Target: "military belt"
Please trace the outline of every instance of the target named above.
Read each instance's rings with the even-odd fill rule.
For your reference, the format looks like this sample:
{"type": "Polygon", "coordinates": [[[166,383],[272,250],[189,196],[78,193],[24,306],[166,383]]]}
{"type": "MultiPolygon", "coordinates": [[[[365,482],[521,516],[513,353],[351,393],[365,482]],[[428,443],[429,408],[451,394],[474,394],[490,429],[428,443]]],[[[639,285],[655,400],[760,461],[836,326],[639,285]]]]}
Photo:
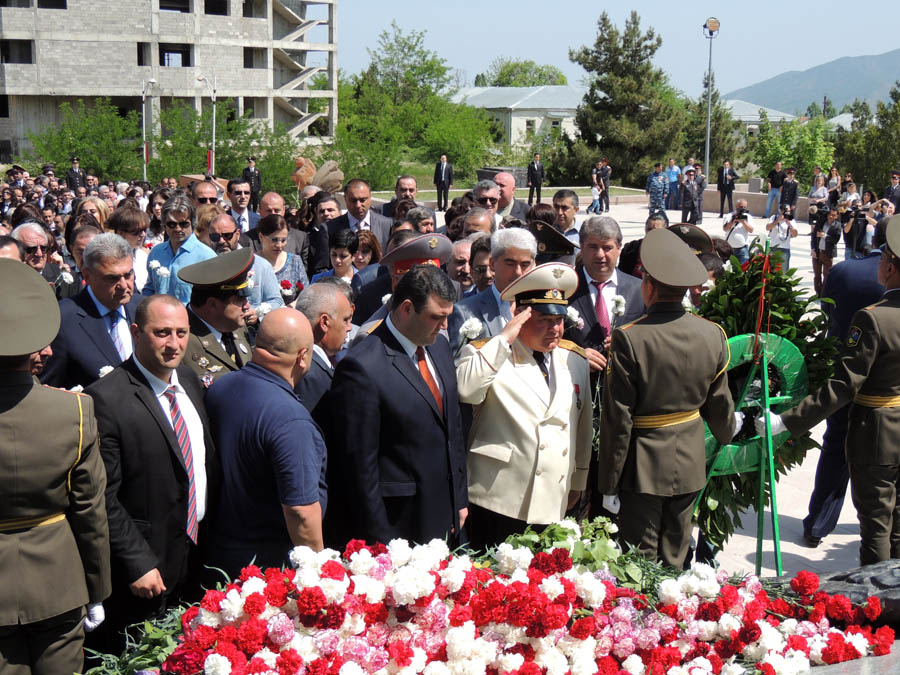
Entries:
{"type": "Polygon", "coordinates": [[[646,429],[662,428],[682,424],[700,418],[699,410],[693,410],[693,411],[654,415],[637,415],[633,417],[633,428],[646,429]]]}
{"type": "Polygon", "coordinates": [[[4,520],[0,521],[0,532],[6,532],[18,530],[25,530],[48,525],[60,522],[66,519],[66,514],[61,512],[50,516],[41,516],[26,518],[19,518],[4,520]]]}
{"type": "Polygon", "coordinates": [[[854,402],[863,406],[872,408],[895,407],[900,407],[900,396],[887,396],[867,395],[858,393],[854,398],[854,402]]]}

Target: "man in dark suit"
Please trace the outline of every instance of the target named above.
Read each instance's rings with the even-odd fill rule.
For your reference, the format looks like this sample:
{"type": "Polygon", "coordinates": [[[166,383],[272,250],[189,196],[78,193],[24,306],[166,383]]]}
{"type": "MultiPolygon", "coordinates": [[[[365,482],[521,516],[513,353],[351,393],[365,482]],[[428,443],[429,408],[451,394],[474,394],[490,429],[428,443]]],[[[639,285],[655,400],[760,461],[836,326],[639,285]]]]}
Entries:
{"type": "Polygon", "coordinates": [[[244,178],[230,179],[227,185],[227,196],[231,205],[225,211],[232,216],[242,232],[246,233],[251,229],[257,227],[260,217],[258,213],[249,209],[249,203],[251,194],[250,189],[250,185],[244,178]]]}
{"type": "Polygon", "coordinates": [[[132,340],[129,328],[140,298],[134,296],[134,279],[132,249],[126,240],[112,233],[104,233],[93,238],[84,251],[82,270],[86,286],[77,296],[60,301],[62,320],[60,332],[51,344],[53,354],[40,378],[42,383],[64,388],[71,388],[77,385],[87,387],[132,354],[132,340]]]}
{"type": "Polygon", "coordinates": [[[536,193],[538,204],[541,200],[541,189],[544,178],[544,167],[540,160],[540,153],[535,153],[533,157],[533,162],[528,165],[527,181],[529,189],[528,204],[530,207],[533,203],[533,199],[536,193]]]}
{"type": "Polygon", "coordinates": [[[722,167],[719,168],[717,174],[717,189],[720,195],[720,211],[719,218],[723,217],[725,200],[728,199],[728,211],[733,213],[733,194],[735,186],[735,182],[739,179],[739,175],[732,169],[729,161],[725,160],[722,167]]]}
{"type": "Polygon", "coordinates": [[[256,158],[252,156],[247,157],[248,166],[243,169],[241,178],[246,181],[250,188],[249,210],[256,212],[259,208],[259,200],[261,189],[261,175],[259,170],[256,166],[256,158]]]}
{"type": "Polygon", "coordinates": [[[890,174],[890,185],[886,187],[883,193],[882,198],[890,201],[894,204],[895,212],[900,212],[900,170],[892,170],[890,174]]]}
{"type": "Polygon", "coordinates": [[[498,336],[511,317],[510,303],[501,299],[500,295],[505,288],[534,266],[537,253],[537,244],[531,232],[521,228],[499,229],[491,238],[491,256],[489,264],[494,274],[494,283],[484,290],[459,302],[454,308],[448,324],[448,331],[452,350],[455,355],[459,350],[462,339],[460,328],[467,319],[474,318],[481,322],[482,332],[473,339],[483,339],[498,336]]]}
{"type": "Polygon", "coordinates": [[[113,592],[106,604],[107,621],[88,645],[112,653],[119,653],[125,641],[120,632],[128,624],[157,616],[184,601],[193,601],[200,592],[201,546],[205,532],[201,524],[219,484],[217,461],[203,404],[203,388],[191,369],[182,363],[189,333],[188,314],[182,303],[172,296],[161,294],[145,299],[138,309],[131,330],[134,341],[134,355],[86,391],[94,400],[102,454],[107,476],[106,502],[110,534],[113,592]]]}
{"type": "Polygon", "coordinates": [[[497,213],[502,217],[510,217],[525,221],[529,209],[529,205],[522,201],[514,198],[516,188],[514,176],[507,172],[500,172],[494,176],[494,181],[497,185],[499,189],[499,200],[497,206],[497,213]]]}
{"type": "Polygon", "coordinates": [[[448,208],[449,192],[453,185],[453,167],[447,160],[446,154],[442,154],[439,161],[435,167],[433,182],[437,191],[437,211],[444,211],[448,208]]]}
{"type": "Polygon", "coordinates": [[[695,179],[696,171],[693,167],[688,167],[684,173],[684,179],[679,188],[679,201],[681,202],[682,210],[681,220],[686,223],[695,224],[699,218],[700,202],[702,195],[695,179]]]}
{"type": "MultiPolygon", "coordinates": [[[[309,268],[310,246],[308,234],[291,226],[288,230],[288,235],[284,250],[299,256],[308,272],[309,268]]],[[[274,192],[268,192],[262,196],[258,206],[258,214],[260,220],[272,214],[285,216],[285,203],[282,196],[274,192]]],[[[259,238],[259,227],[255,226],[242,235],[239,242],[242,247],[251,247],[254,253],[259,253],[262,245],[259,238]]]]}
{"type": "Polygon", "coordinates": [[[371,201],[371,188],[366,181],[359,179],[353,179],[346,184],[344,191],[345,200],[348,212],[326,223],[329,239],[334,232],[349,228],[356,232],[360,230],[371,230],[378,240],[381,247],[385,248],[390,235],[392,220],[370,209],[371,201]]]}
{"type": "Polygon", "coordinates": [[[418,543],[447,538],[452,546],[465,540],[460,537],[468,513],[466,466],[455,370],[449,344],[439,334],[452,309],[456,291],[446,273],[432,265],[419,265],[408,272],[395,287],[393,312],[368,338],[352,348],[336,368],[331,390],[321,405],[327,405],[328,427],[330,508],[326,516],[326,544],[341,547],[352,537],[383,543],[399,537],[418,543]]]}
{"type": "Polygon", "coordinates": [[[80,168],[79,159],[77,156],[71,158],[71,168],[66,172],[65,181],[68,189],[74,191],[79,187],[87,187],[86,174],[84,170],[80,168]]]}
{"type": "Polygon", "coordinates": [[[395,185],[395,196],[388,202],[386,202],[372,209],[388,218],[394,218],[394,210],[398,201],[402,199],[406,199],[414,201],[417,207],[424,207],[424,204],[416,200],[417,192],[417,182],[414,176],[408,175],[403,175],[397,178],[395,185]]]}
{"type": "Polygon", "coordinates": [[[296,303],[296,309],[302,312],[309,321],[313,332],[313,351],[312,362],[308,371],[293,388],[310,413],[314,410],[323,396],[330,388],[334,372],[335,355],[341,350],[352,326],[351,322],[353,309],[348,296],[346,283],[333,277],[326,277],[309,286],[300,293],[296,303]]]}

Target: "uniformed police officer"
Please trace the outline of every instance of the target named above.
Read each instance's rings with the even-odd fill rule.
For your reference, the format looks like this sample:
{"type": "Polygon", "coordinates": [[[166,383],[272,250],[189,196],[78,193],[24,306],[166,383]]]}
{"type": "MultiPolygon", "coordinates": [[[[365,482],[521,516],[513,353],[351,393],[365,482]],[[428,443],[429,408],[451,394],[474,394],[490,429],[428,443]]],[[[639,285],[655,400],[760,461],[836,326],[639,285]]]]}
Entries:
{"type": "Polygon", "coordinates": [[[106,479],[100,455],[92,400],[86,395],[41,386],[31,375],[29,355],[47,347],[58,331],[61,316],[52,290],[38,274],[18,261],[0,258],[0,285],[8,294],[0,307],[0,429],[0,516],[0,600],[0,673],[45,673],[49,675],[82,672],[84,628],[93,629],[103,621],[102,601],[110,594],[110,550],[104,495],[106,479]],[[42,423],[52,414],[52,424],[42,423]]]}
{"type": "MultiPolygon", "coordinates": [[[[898,509],[897,490],[900,485],[900,445],[897,440],[900,429],[900,259],[895,252],[900,252],[900,216],[894,216],[888,221],[886,229],[887,243],[879,262],[878,280],[886,289],[881,301],[859,311],[853,317],[841,358],[832,377],[816,392],[810,395],[793,408],[778,415],[770,413],[772,435],[788,430],[794,435],[803,433],[824,418],[852,401],[848,417],[846,455],[850,473],[851,493],[860,523],[860,564],[865,565],[900,556],[900,513],[898,509]]],[[[764,417],[756,420],[757,431],[764,434],[764,417]]]]}
{"type": "Polygon", "coordinates": [[[462,348],[457,368],[460,401],[473,405],[473,419],[468,441],[468,462],[471,542],[476,551],[500,544],[510,534],[521,532],[529,525],[542,526],[560,519],[579,499],[586,486],[591,454],[592,414],[588,361],[582,348],[562,338],[568,301],[578,286],[578,276],[571,266],[550,262],[531,269],[505,288],[500,299],[515,302],[515,314],[498,336],[469,343],[462,348]]]}
{"type": "Polygon", "coordinates": [[[259,170],[256,166],[256,159],[254,155],[247,158],[248,166],[243,169],[241,178],[249,184],[251,194],[248,208],[257,213],[259,206],[259,201],[261,189],[261,175],[259,170]]]}
{"type": "Polygon", "coordinates": [[[685,311],[681,303],[687,288],[704,283],[708,274],[690,247],[670,230],[658,229],[646,233],[639,255],[643,265],[642,296],[648,311],[642,318],[613,331],[603,396],[599,435],[599,486],[608,509],[619,512],[620,535],[625,543],[635,546],[644,556],[681,569],[690,540],[693,503],[706,481],[704,419],[717,439],[724,443],[731,440],[737,427],[726,371],[730,357],[726,335],[720,326],[685,311]]]}
{"type": "Polygon", "coordinates": [[[250,306],[248,300],[254,280],[250,276],[254,255],[251,248],[242,248],[205,261],[186,266],[177,272],[181,280],[192,285],[191,298],[188,310],[191,333],[186,351],[184,362],[192,368],[207,388],[222,375],[239,369],[250,360],[250,341],[243,315],[250,306]]]}

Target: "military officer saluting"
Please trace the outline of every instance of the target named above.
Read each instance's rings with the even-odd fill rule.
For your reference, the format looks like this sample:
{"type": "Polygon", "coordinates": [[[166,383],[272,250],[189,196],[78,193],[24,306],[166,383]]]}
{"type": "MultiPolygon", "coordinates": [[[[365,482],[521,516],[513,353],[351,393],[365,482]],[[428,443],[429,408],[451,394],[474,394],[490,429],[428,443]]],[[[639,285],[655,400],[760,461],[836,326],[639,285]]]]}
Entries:
{"type": "Polygon", "coordinates": [[[732,440],[743,414],[734,412],[726,371],[730,357],[725,333],[720,326],[686,312],[681,304],[687,288],[705,283],[708,273],[689,246],[670,230],[658,229],[646,233],[639,255],[644,269],[641,292],[648,313],[635,321],[613,331],[603,395],[599,435],[599,486],[606,507],[619,514],[620,538],[648,557],[680,570],[689,547],[693,502],[706,481],[704,419],[720,443],[732,440]]]}
{"type": "Polygon", "coordinates": [[[42,386],[30,375],[30,354],[44,350],[56,336],[61,315],[52,290],[38,274],[18,261],[0,258],[0,285],[8,295],[0,307],[0,425],[5,431],[0,437],[0,579],[0,672],[60,674],[82,672],[84,630],[96,628],[103,620],[102,602],[110,593],[110,549],[104,495],[106,480],[91,397],[42,386]],[[50,413],[53,424],[44,423],[50,413]]]}
{"type": "Polygon", "coordinates": [[[568,300],[579,284],[574,268],[561,263],[549,263],[532,268],[502,291],[501,300],[515,301],[514,316],[497,336],[465,345],[461,351],[457,371],[460,402],[473,404],[473,420],[468,440],[469,514],[471,545],[478,551],[499,544],[510,534],[522,532],[527,525],[540,526],[559,520],[580,497],[586,486],[591,451],[592,415],[588,362],[582,348],[562,338],[568,300]]]}
{"type": "Polygon", "coordinates": [[[226,373],[240,369],[251,357],[250,341],[243,314],[250,308],[248,299],[254,282],[250,276],[254,255],[251,248],[242,248],[205,261],[184,267],[177,273],[181,280],[192,285],[191,300],[188,309],[191,334],[188,343],[184,362],[192,368],[207,388],[217,379],[226,373]]]}
{"type": "MultiPolygon", "coordinates": [[[[900,515],[896,490],[900,487],[900,445],[897,440],[900,435],[900,257],[900,216],[894,216],[887,221],[886,232],[887,242],[879,262],[878,280],[886,289],[881,301],[859,311],[853,317],[842,355],[831,378],[816,392],[811,394],[793,408],[778,415],[770,413],[772,435],[788,430],[794,435],[802,433],[850,402],[845,450],[850,476],[852,497],[860,523],[860,564],[865,565],[900,556],[900,515]]],[[[764,417],[756,420],[757,431],[764,434],[764,417]]]]}

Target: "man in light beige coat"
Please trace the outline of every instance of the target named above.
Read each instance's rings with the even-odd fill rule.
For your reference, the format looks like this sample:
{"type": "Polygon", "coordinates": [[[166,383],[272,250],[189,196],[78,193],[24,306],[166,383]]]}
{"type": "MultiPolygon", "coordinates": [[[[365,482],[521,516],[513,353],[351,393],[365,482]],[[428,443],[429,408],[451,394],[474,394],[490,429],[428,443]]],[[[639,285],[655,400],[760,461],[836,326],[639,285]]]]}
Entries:
{"type": "Polygon", "coordinates": [[[577,275],[571,266],[550,262],[531,269],[502,292],[501,299],[515,302],[515,315],[500,334],[488,340],[478,340],[463,347],[457,369],[460,401],[474,405],[468,457],[470,519],[470,538],[473,548],[482,549],[501,543],[508,535],[521,532],[529,525],[542,526],[560,519],[585,489],[591,449],[592,417],[588,363],[582,349],[562,338],[568,298],[577,288],[577,275]]]}

